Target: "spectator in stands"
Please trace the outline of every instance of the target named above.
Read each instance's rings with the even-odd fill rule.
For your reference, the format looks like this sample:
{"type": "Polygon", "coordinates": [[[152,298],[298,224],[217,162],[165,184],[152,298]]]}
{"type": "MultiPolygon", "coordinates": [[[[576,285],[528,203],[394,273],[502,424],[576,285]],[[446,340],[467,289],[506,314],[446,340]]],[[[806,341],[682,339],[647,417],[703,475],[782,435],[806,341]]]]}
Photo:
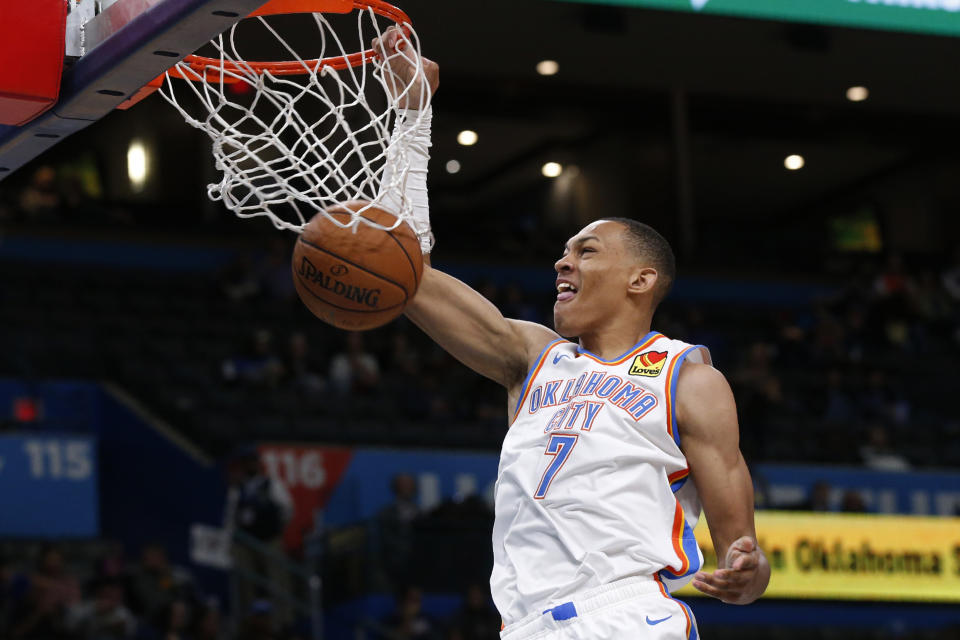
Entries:
{"type": "Polygon", "coordinates": [[[273,606],[270,601],[261,599],[252,602],[248,610],[249,612],[242,621],[238,635],[238,640],[279,640],[280,637],[276,630],[276,625],[273,615],[273,606]]]}
{"type": "Polygon", "coordinates": [[[890,383],[884,371],[880,369],[874,369],[869,373],[866,386],[863,390],[858,399],[861,414],[865,419],[892,424],[904,425],[908,423],[911,413],[911,408],[910,404],[903,395],[898,386],[890,383]]]}
{"type": "Polygon", "coordinates": [[[66,611],[80,602],[80,590],[78,582],[75,577],[67,572],[62,555],[58,548],[51,545],[41,549],[37,569],[29,578],[29,586],[26,594],[12,613],[10,624],[10,637],[15,639],[40,640],[55,640],[66,636],[66,611]]]}
{"type": "Polygon", "coordinates": [[[275,237],[271,239],[269,249],[259,265],[258,270],[259,280],[262,285],[263,292],[275,302],[292,302],[297,295],[291,274],[291,258],[292,247],[284,238],[275,237]]]}
{"type": "Polygon", "coordinates": [[[729,336],[723,331],[717,329],[712,321],[708,321],[700,307],[692,304],[685,306],[682,320],[677,328],[680,333],[666,333],[666,335],[675,335],[692,344],[700,344],[708,346],[714,362],[729,361],[729,336]]]}
{"type": "Polygon", "coordinates": [[[891,254],[888,258],[885,267],[873,282],[876,296],[874,308],[884,329],[887,341],[890,346],[906,349],[911,348],[909,318],[911,311],[911,301],[916,289],[916,284],[912,276],[907,273],[900,254],[891,254]]]}
{"type": "Polygon", "coordinates": [[[117,640],[134,638],[137,631],[137,621],[133,614],[124,604],[124,593],[122,583],[114,578],[100,578],[93,585],[93,599],[86,600],[70,609],[66,625],[73,635],[82,640],[117,640]]]}
{"type": "Polygon", "coordinates": [[[385,574],[384,578],[388,586],[400,585],[408,578],[414,543],[414,522],[421,512],[416,502],[417,490],[416,479],[409,473],[398,473],[391,479],[391,490],[394,496],[393,502],[381,509],[375,520],[379,545],[380,564],[385,574]]]}
{"type": "Polygon", "coordinates": [[[123,579],[125,573],[124,554],[124,549],[122,544],[118,542],[111,542],[96,561],[94,570],[96,575],[101,576],[123,579]]]}
{"type": "Polygon", "coordinates": [[[245,252],[238,256],[219,273],[218,280],[220,288],[226,297],[236,303],[256,296],[260,293],[261,285],[257,276],[251,255],[245,252]]]}
{"type": "Polygon", "coordinates": [[[238,600],[235,604],[240,611],[247,611],[260,594],[257,585],[250,577],[254,576],[266,581],[274,592],[267,596],[277,595],[276,619],[282,624],[292,623],[293,615],[288,599],[293,591],[283,541],[283,533],[293,514],[293,501],[283,484],[265,473],[255,448],[247,448],[240,451],[230,463],[230,486],[228,491],[226,513],[226,527],[232,534],[232,553],[238,600]]]}
{"type": "Polygon", "coordinates": [[[892,253],[888,257],[885,265],[874,281],[874,288],[876,295],[882,298],[895,297],[904,298],[911,292],[914,287],[913,279],[906,273],[902,256],[896,253],[892,253]]]}
{"type": "Polygon", "coordinates": [[[155,614],[150,625],[143,625],[144,629],[138,636],[137,640],[187,640],[188,637],[193,640],[186,632],[190,621],[189,616],[190,609],[186,600],[180,599],[168,600],[155,614]]]}
{"type": "Polygon", "coordinates": [[[771,402],[779,402],[782,396],[781,384],[779,378],[774,371],[772,366],[774,347],[766,342],[754,342],[749,349],[747,359],[734,373],[734,377],[739,385],[753,395],[761,396],[771,402]]]}
{"type": "Polygon", "coordinates": [[[9,627],[8,623],[12,610],[21,597],[26,585],[26,580],[17,574],[14,567],[4,555],[0,554],[0,638],[5,636],[9,627]]]}
{"type": "Polygon", "coordinates": [[[463,607],[453,619],[448,637],[451,640],[498,640],[501,620],[499,614],[491,605],[488,585],[471,584],[466,591],[463,607]]]}
{"type": "Polygon", "coordinates": [[[55,220],[58,216],[63,205],[63,199],[57,185],[57,177],[56,170],[50,165],[41,165],[34,171],[29,183],[20,194],[19,203],[20,208],[29,221],[39,222],[55,220]]]}
{"type": "Polygon", "coordinates": [[[501,310],[505,317],[532,322],[541,323],[542,319],[535,306],[531,304],[520,288],[515,284],[509,284],[504,291],[504,299],[503,306],[501,310]]]}
{"type": "Polygon", "coordinates": [[[844,348],[845,338],[844,328],[841,322],[829,311],[825,308],[820,308],[816,314],[816,320],[813,332],[812,347],[814,358],[820,365],[829,365],[844,362],[847,355],[844,348]]]}
{"type": "Polygon", "coordinates": [[[420,588],[415,586],[406,586],[398,592],[395,610],[383,622],[390,635],[390,639],[401,640],[437,640],[438,636],[437,627],[430,617],[422,611],[422,592],[420,588]]]}
{"type": "Polygon", "coordinates": [[[941,278],[941,282],[944,289],[954,302],[960,302],[960,244],[954,249],[952,264],[942,271],[941,278]]]}
{"type": "Polygon", "coordinates": [[[867,513],[868,509],[862,494],[858,491],[854,490],[848,490],[844,492],[841,503],[841,511],[845,513],[867,513]]]}
{"type": "Polygon", "coordinates": [[[953,302],[947,292],[938,281],[934,272],[927,270],[922,273],[912,297],[912,304],[915,317],[912,327],[913,341],[922,350],[926,351],[929,346],[931,335],[942,332],[947,333],[951,330],[955,315],[953,302]]]}
{"type": "Polygon", "coordinates": [[[296,332],[290,335],[286,356],[283,362],[284,374],[288,383],[296,389],[306,394],[312,394],[322,391],[325,387],[325,381],[319,372],[320,366],[313,357],[305,334],[301,332],[296,332]]]}
{"type": "Polygon", "coordinates": [[[843,329],[843,349],[846,360],[852,363],[858,363],[863,360],[869,347],[869,337],[867,331],[867,311],[859,305],[851,304],[846,310],[843,329]]]}
{"type": "Polygon", "coordinates": [[[422,363],[421,352],[413,346],[406,331],[395,331],[390,337],[389,368],[390,373],[396,373],[409,380],[409,376],[418,376],[422,369],[422,363]]]}
{"type": "Polygon", "coordinates": [[[505,407],[496,384],[485,378],[473,380],[473,384],[468,387],[460,397],[470,397],[470,407],[472,407],[472,413],[465,416],[469,422],[478,422],[492,428],[496,425],[501,425],[508,421],[505,407]]]}
{"type": "Polygon", "coordinates": [[[826,381],[825,399],[822,417],[824,422],[830,425],[849,427],[858,421],[858,411],[856,403],[846,388],[844,378],[839,369],[834,368],[827,372],[826,381]]]}
{"type": "Polygon", "coordinates": [[[406,329],[398,329],[391,334],[384,373],[381,382],[384,389],[389,390],[402,416],[408,419],[421,420],[428,417],[432,394],[430,387],[437,387],[424,370],[423,350],[415,347],[406,329]]]}
{"type": "Polygon", "coordinates": [[[223,636],[221,628],[221,617],[219,608],[213,602],[208,602],[199,608],[194,615],[189,636],[191,640],[223,640],[223,636]]]}
{"type": "Polygon", "coordinates": [[[237,382],[245,383],[253,386],[275,388],[281,378],[284,371],[282,361],[276,356],[273,346],[273,335],[269,330],[261,329],[255,332],[252,338],[251,346],[247,353],[235,356],[225,361],[222,366],[223,379],[228,383],[237,382]]]}
{"type": "Polygon", "coordinates": [[[148,620],[154,620],[173,600],[194,597],[196,591],[192,577],[186,569],[173,565],[169,561],[166,548],[158,542],[150,542],[142,548],[140,564],[132,568],[126,579],[128,598],[132,610],[138,615],[148,620]]]}
{"type": "Polygon", "coordinates": [[[754,342],[749,349],[745,360],[733,373],[732,380],[737,391],[736,395],[742,419],[741,423],[746,437],[741,441],[747,445],[747,451],[751,455],[762,455],[767,438],[767,427],[779,408],[782,412],[783,397],[781,381],[772,366],[774,346],[764,342],[754,342]]]}
{"type": "Polygon", "coordinates": [[[345,334],[345,347],[344,351],[334,356],[330,366],[330,381],[334,388],[341,394],[348,394],[352,393],[363,394],[371,391],[378,386],[380,379],[380,369],[376,357],[365,349],[363,334],[358,332],[350,332],[345,334]]]}
{"type": "Polygon", "coordinates": [[[879,471],[893,472],[908,471],[911,467],[909,461],[901,454],[894,449],[890,444],[887,430],[881,424],[873,424],[868,431],[868,441],[860,449],[860,456],[866,466],[871,469],[879,471]]]}
{"type": "Polygon", "coordinates": [[[830,485],[824,481],[818,481],[812,486],[806,499],[799,503],[782,507],[789,510],[796,510],[818,512],[825,512],[832,511],[830,497],[832,489],[830,485]]]}

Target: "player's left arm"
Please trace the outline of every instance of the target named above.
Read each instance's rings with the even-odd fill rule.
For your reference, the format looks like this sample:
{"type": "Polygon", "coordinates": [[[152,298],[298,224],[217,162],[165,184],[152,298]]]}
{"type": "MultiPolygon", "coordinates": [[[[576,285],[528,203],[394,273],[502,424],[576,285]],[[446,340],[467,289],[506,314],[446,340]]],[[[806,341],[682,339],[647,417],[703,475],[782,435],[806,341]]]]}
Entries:
{"type": "Polygon", "coordinates": [[[678,381],[676,412],[682,447],[701,500],[718,558],[718,569],[712,573],[700,572],[694,576],[693,586],[702,592],[731,604],[749,604],[764,593],[770,578],[769,564],[757,541],[754,520],[754,498],[751,477],[739,447],[739,429],[734,398],[729,385],[721,373],[709,365],[687,362],[681,370],[678,381]]]}

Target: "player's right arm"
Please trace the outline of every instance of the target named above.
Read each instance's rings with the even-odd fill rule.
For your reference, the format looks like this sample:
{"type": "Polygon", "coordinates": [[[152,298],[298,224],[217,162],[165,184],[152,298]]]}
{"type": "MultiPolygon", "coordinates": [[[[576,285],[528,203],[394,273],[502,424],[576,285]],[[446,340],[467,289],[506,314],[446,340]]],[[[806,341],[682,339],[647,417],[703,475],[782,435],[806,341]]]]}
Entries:
{"type": "MultiPolygon", "coordinates": [[[[506,319],[494,305],[470,287],[453,277],[431,268],[428,255],[417,294],[404,311],[407,316],[445,350],[470,368],[507,388],[511,407],[515,403],[527,371],[546,345],[559,337],[555,332],[534,323],[506,319]]],[[[417,78],[419,71],[408,55],[399,55],[404,37],[396,27],[390,27],[381,37],[372,40],[371,47],[385,63],[385,69],[400,79],[395,85],[409,87],[399,106],[410,109],[417,109],[423,104],[422,95],[424,91],[435,93],[439,85],[439,67],[435,62],[422,57],[422,77],[417,78]]],[[[413,205],[413,225],[421,238],[429,234],[429,211],[426,182],[427,150],[430,145],[428,124],[424,132],[414,132],[415,142],[408,151],[410,167],[403,194],[386,192],[383,203],[399,202],[404,195],[413,205]]],[[[429,251],[429,243],[424,243],[424,248],[429,251]]]]}
{"type": "Polygon", "coordinates": [[[546,345],[560,337],[555,332],[539,324],[504,318],[498,308],[476,291],[457,279],[425,264],[423,276],[417,294],[406,309],[406,315],[446,351],[470,368],[513,391],[519,389],[530,367],[546,345]]]}

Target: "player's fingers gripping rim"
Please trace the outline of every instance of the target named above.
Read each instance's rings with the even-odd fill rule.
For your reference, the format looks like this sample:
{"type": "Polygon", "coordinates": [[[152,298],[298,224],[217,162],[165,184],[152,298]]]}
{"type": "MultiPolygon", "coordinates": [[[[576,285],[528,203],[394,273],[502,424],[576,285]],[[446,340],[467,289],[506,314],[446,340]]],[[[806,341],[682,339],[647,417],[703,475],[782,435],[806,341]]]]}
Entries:
{"type": "Polygon", "coordinates": [[[370,47],[380,59],[386,61],[389,57],[388,50],[395,48],[396,35],[399,30],[397,26],[390,26],[381,35],[372,39],[370,47]]]}
{"type": "Polygon", "coordinates": [[[374,38],[371,42],[371,49],[383,60],[390,60],[394,54],[404,51],[407,47],[407,37],[398,26],[394,25],[387,28],[381,36],[374,38]]]}

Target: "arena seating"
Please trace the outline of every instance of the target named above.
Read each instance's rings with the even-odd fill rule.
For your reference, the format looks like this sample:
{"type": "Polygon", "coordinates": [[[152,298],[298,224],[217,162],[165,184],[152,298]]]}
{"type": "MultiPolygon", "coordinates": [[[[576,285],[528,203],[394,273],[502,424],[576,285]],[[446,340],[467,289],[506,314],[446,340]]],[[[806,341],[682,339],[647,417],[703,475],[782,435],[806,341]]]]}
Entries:
{"type": "MultiPolygon", "coordinates": [[[[366,349],[379,363],[380,379],[369,387],[341,389],[330,379],[330,361],[343,350],[345,335],[313,319],[295,299],[274,296],[267,287],[244,297],[229,291],[223,273],[43,264],[7,260],[0,264],[0,374],[28,379],[81,378],[113,381],[210,453],[221,454],[236,443],[249,440],[307,440],[374,445],[498,448],[506,419],[502,392],[438,351],[414,326],[403,320],[364,335],[366,349]],[[298,382],[286,355],[290,335],[302,333],[309,350],[305,361],[313,384],[298,382]],[[257,332],[269,334],[267,347],[255,354],[251,345],[257,332]]],[[[852,303],[848,294],[790,309],[745,301],[730,305],[691,302],[685,295],[659,313],[656,328],[672,336],[707,344],[734,387],[740,407],[744,450],[749,460],[860,463],[864,446],[892,447],[913,466],[960,465],[959,424],[951,408],[951,358],[957,357],[950,324],[925,323],[922,317],[889,317],[880,303],[852,303]],[[848,328],[850,308],[865,316],[867,321],[848,328]]],[[[541,297],[524,294],[520,305],[516,288],[477,281],[476,286],[508,311],[549,322],[551,296],[548,287],[541,297]]]]}

